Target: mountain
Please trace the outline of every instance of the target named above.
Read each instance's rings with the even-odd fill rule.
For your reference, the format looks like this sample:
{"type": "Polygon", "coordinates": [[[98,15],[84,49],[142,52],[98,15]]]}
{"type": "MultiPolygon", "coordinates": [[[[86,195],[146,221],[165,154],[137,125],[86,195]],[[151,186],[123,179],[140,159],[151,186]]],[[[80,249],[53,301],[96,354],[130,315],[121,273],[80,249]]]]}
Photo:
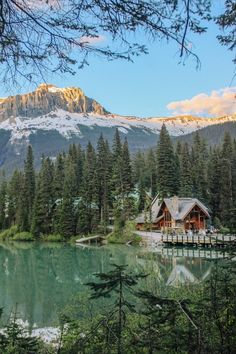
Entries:
{"type": "MultiPolygon", "coordinates": [[[[228,132],[230,133],[232,137],[236,139],[236,119],[235,121],[231,121],[219,124],[208,126],[204,128],[199,129],[198,131],[202,138],[204,138],[207,143],[212,146],[221,143],[223,140],[225,133],[228,132]]],[[[187,143],[191,145],[193,142],[194,137],[194,133],[190,133],[185,135],[173,138],[174,142],[180,140],[187,143]]]]}
{"type": "Polygon", "coordinates": [[[132,116],[124,116],[110,113],[96,101],[86,96],[80,88],[59,88],[50,84],[41,84],[34,92],[0,99],[0,166],[10,171],[17,166],[22,167],[26,149],[28,144],[32,144],[35,153],[36,165],[39,164],[42,153],[54,157],[59,151],[66,150],[71,143],[79,143],[84,147],[90,140],[94,145],[101,133],[111,142],[116,128],[120,131],[122,137],[127,136],[131,150],[135,151],[155,145],[162,125],[165,124],[171,136],[176,137],[183,136],[203,128],[236,121],[236,115],[214,118],[205,118],[189,116],[141,118],[132,116]]]}

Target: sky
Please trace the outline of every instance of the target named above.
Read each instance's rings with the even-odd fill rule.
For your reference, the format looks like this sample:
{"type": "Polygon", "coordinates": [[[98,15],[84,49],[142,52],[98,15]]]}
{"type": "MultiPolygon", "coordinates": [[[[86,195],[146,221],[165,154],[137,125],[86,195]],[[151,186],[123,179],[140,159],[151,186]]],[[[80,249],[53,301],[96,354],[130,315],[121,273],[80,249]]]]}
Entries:
{"type": "MultiPolygon", "coordinates": [[[[235,68],[232,62],[233,54],[224,47],[220,46],[216,38],[216,28],[211,27],[207,34],[195,37],[193,41],[193,49],[198,55],[201,61],[201,68],[197,70],[194,58],[188,58],[184,64],[180,64],[178,49],[174,44],[170,44],[154,42],[149,44],[149,54],[135,58],[133,63],[119,60],[110,62],[103,58],[91,56],[89,61],[90,65],[79,71],[75,76],[67,75],[51,75],[47,76],[47,82],[60,87],[76,86],[82,89],[87,96],[95,99],[109,111],[117,114],[143,117],[158,116],[170,116],[180,114],[191,114],[201,116],[219,116],[236,112],[236,89],[235,68]]],[[[33,91],[35,86],[26,85],[20,89],[14,88],[9,92],[4,87],[0,87],[0,97],[33,91]]]]}

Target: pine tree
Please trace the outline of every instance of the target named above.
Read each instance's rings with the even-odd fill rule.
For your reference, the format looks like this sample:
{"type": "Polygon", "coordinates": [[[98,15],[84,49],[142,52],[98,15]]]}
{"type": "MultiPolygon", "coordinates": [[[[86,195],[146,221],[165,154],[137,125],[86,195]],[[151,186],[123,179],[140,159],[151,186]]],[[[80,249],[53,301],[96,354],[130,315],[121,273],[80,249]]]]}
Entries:
{"type": "MultiPolygon", "coordinates": [[[[235,201],[236,189],[236,156],[232,139],[230,133],[226,130],[224,137],[221,150],[221,156],[223,160],[228,159],[228,165],[226,168],[226,176],[221,176],[226,180],[228,174],[228,181],[226,181],[229,189],[231,184],[231,190],[227,191],[226,195],[230,198],[227,203],[225,207],[225,212],[223,217],[228,227],[232,228],[236,228],[236,220],[235,222],[236,214],[236,205],[235,201]],[[232,179],[230,184],[229,179],[232,179]]],[[[223,202],[219,203],[222,209],[223,207],[223,202]]],[[[221,200],[226,198],[222,195],[221,200]]],[[[223,175],[223,170],[222,173],[223,175]]]]}
{"type": "Polygon", "coordinates": [[[143,178],[140,178],[138,186],[138,193],[139,197],[138,202],[138,211],[140,212],[144,210],[145,204],[146,195],[145,188],[143,180],[143,178]]]}
{"type": "Polygon", "coordinates": [[[123,193],[122,169],[122,160],[123,156],[122,151],[122,145],[118,129],[116,129],[116,130],[113,142],[112,151],[112,191],[113,197],[116,201],[116,198],[121,197],[122,197],[123,193]]]}
{"type": "Polygon", "coordinates": [[[85,155],[83,150],[82,149],[80,145],[78,145],[77,152],[76,172],[77,181],[78,191],[79,193],[81,185],[83,176],[83,168],[85,159],[85,155]]]}
{"type": "Polygon", "coordinates": [[[74,164],[71,159],[70,163],[67,163],[64,185],[63,186],[63,192],[62,201],[60,206],[59,231],[62,236],[68,238],[76,234],[76,205],[77,197],[76,192],[77,188],[76,187],[76,177],[75,168],[74,164]]]}
{"type": "Polygon", "coordinates": [[[208,192],[208,196],[207,198],[210,209],[211,210],[212,218],[220,218],[220,211],[219,207],[220,203],[220,192],[221,194],[220,185],[221,171],[220,160],[220,156],[219,149],[214,148],[209,154],[209,158],[207,170],[207,180],[208,186],[207,188],[208,192]]]}
{"type": "Polygon", "coordinates": [[[77,229],[79,233],[82,232],[90,233],[98,223],[98,212],[97,208],[98,204],[98,194],[96,181],[97,179],[97,175],[96,166],[97,168],[96,154],[93,147],[92,147],[91,143],[89,143],[86,150],[85,160],[83,170],[83,176],[81,186],[81,196],[82,200],[79,206],[78,216],[78,220],[77,229]]]}
{"type": "Polygon", "coordinates": [[[179,195],[183,197],[192,197],[193,195],[193,189],[192,172],[191,163],[188,145],[189,144],[185,143],[182,148],[180,155],[179,161],[180,167],[180,186],[179,195]]]}
{"type": "Polygon", "coordinates": [[[34,205],[32,222],[31,229],[32,233],[37,236],[41,234],[49,234],[52,229],[52,210],[54,201],[53,198],[53,166],[51,160],[48,158],[42,158],[42,166],[40,170],[37,182],[37,186],[34,205]]]}
{"type": "Polygon", "coordinates": [[[146,165],[141,166],[141,168],[143,168],[145,167],[147,171],[147,176],[148,188],[150,191],[152,197],[154,197],[157,193],[157,174],[156,157],[154,152],[153,149],[150,149],[147,154],[146,165]]]}
{"type": "Polygon", "coordinates": [[[122,160],[121,164],[122,184],[122,192],[123,196],[127,196],[126,197],[132,192],[133,188],[132,172],[132,168],[130,158],[128,143],[127,139],[125,139],[122,149],[122,160]]]}
{"type": "Polygon", "coordinates": [[[7,184],[6,180],[3,180],[0,187],[0,229],[3,230],[6,228],[7,222],[7,216],[6,212],[7,208],[7,184]]]}
{"type": "Polygon", "coordinates": [[[145,158],[144,153],[139,150],[135,155],[132,162],[133,162],[133,175],[134,183],[137,184],[138,184],[141,178],[143,179],[146,168],[145,170],[145,158]]]}
{"type": "Polygon", "coordinates": [[[175,151],[176,170],[177,189],[179,195],[180,185],[181,184],[180,177],[181,179],[180,175],[181,171],[180,173],[180,167],[181,169],[180,164],[181,164],[180,159],[182,148],[182,144],[179,140],[177,143],[177,145],[175,151]]]}
{"type": "Polygon", "coordinates": [[[219,185],[220,190],[219,207],[220,219],[223,225],[230,226],[231,222],[231,217],[232,217],[231,213],[233,205],[232,192],[232,181],[231,164],[229,159],[225,159],[221,158],[220,163],[220,187],[219,185]]]}
{"type": "Polygon", "coordinates": [[[20,225],[20,220],[19,220],[21,216],[22,215],[21,210],[23,204],[22,200],[23,196],[22,192],[24,184],[24,176],[22,172],[17,170],[15,170],[10,181],[9,181],[7,190],[8,202],[8,227],[10,227],[15,224],[20,225]]]}
{"type": "Polygon", "coordinates": [[[230,133],[227,131],[226,131],[224,136],[222,146],[221,153],[221,157],[224,158],[231,159],[231,158],[233,151],[233,145],[230,133]]]}
{"type": "Polygon", "coordinates": [[[112,328],[115,333],[115,342],[109,344],[111,345],[115,345],[117,354],[123,354],[125,351],[123,345],[123,338],[124,332],[126,325],[126,313],[130,311],[134,312],[135,307],[132,303],[128,301],[127,296],[127,292],[134,293],[134,287],[138,284],[138,280],[147,276],[143,274],[129,274],[125,271],[127,266],[121,265],[121,266],[113,264],[113,268],[110,272],[106,273],[100,273],[95,275],[101,282],[92,282],[85,284],[90,287],[93,292],[91,296],[92,299],[97,299],[103,297],[108,297],[112,295],[110,294],[115,294],[114,305],[111,310],[107,315],[108,325],[112,328]]]}
{"type": "Polygon", "coordinates": [[[236,228],[236,141],[234,141],[233,146],[232,156],[231,161],[231,167],[232,185],[232,204],[233,202],[232,211],[232,215],[231,226],[234,232],[235,232],[236,228]]]}
{"type": "Polygon", "coordinates": [[[176,171],[177,167],[175,157],[171,140],[167,130],[164,124],[163,125],[160,134],[157,150],[157,179],[158,191],[161,197],[163,198],[177,194],[177,188],[178,184],[176,171]]]}
{"type": "Polygon", "coordinates": [[[194,139],[192,149],[192,157],[191,155],[192,163],[193,185],[193,195],[203,201],[207,200],[207,182],[206,169],[207,153],[206,144],[204,140],[202,140],[198,132],[196,132],[194,136],[194,139]]]}
{"type": "Polygon", "coordinates": [[[56,159],[55,166],[54,178],[53,183],[54,196],[56,200],[59,199],[61,199],[63,194],[63,188],[64,184],[65,172],[64,160],[62,154],[59,154],[56,159]]]}
{"type": "Polygon", "coordinates": [[[30,229],[31,222],[35,195],[35,177],[34,164],[33,151],[31,146],[29,145],[27,153],[27,156],[25,161],[23,179],[24,180],[22,188],[20,192],[22,193],[21,198],[21,202],[19,220],[18,219],[19,225],[19,229],[22,231],[29,231],[30,229]]]}
{"type": "Polygon", "coordinates": [[[98,199],[99,217],[101,223],[105,226],[108,224],[109,215],[110,199],[110,188],[111,166],[111,158],[108,144],[104,140],[102,134],[98,140],[97,149],[97,172],[96,174],[97,178],[96,182],[98,195],[98,199]]]}
{"type": "Polygon", "coordinates": [[[135,155],[133,161],[133,179],[138,195],[138,204],[137,202],[138,211],[142,211],[144,207],[145,201],[145,191],[146,187],[145,178],[145,170],[146,172],[145,165],[145,159],[144,154],[140,151],[138,151],[135,155]]]}

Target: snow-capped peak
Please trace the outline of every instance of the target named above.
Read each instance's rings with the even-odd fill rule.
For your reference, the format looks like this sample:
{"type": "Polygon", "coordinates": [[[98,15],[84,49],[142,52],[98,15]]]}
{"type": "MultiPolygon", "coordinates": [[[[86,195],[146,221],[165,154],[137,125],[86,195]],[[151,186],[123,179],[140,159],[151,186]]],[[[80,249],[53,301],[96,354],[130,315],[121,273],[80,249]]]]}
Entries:
{"type": "Polygon", "coordinates": [[[81,126],[94,127],[118,127],[122,133],[127,133],[132,130],[137,128],[141,130],[145,133],[150,133],[159,134],[163,122],[172,136],[177,136],[187,134],[210,125],[232,121],[236,121],[236,115],[217,118],[206,118],[191,116],[163,117],[137,118],[139,117],[122,116],[108,113],[98,102],[86,96],[80,88],[68,87],[70,88],[59,88],[51,84],[47,84],[43,83],[33,92],[27,94],[9,97],[0,101],[0,129],[11,130],[11,141],[19,140],[23,137],[28,137],[39,130],[55,130],[65,137],[69,138],[73,135],[81,136],[81,126]]]}

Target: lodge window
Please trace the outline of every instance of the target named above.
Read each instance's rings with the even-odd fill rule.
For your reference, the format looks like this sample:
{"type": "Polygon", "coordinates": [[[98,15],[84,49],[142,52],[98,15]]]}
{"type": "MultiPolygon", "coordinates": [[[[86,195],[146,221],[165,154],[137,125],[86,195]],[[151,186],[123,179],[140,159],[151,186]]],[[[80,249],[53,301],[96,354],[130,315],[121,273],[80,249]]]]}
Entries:
{"type": "Polygon", "coordinates": [[[169,212],[170,211],[165,211],[164,213],[164,217],[165,221],[171,221],[171,216],[169,212]]]}

